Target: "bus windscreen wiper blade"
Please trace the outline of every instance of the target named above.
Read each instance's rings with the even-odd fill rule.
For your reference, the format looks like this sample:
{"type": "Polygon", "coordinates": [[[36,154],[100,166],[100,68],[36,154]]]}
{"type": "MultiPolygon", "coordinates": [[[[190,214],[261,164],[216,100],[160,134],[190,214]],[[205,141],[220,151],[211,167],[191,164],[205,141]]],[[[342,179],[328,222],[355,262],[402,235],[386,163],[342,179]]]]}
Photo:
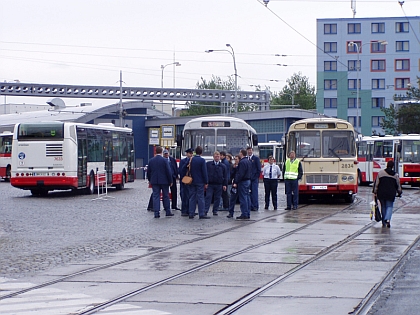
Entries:
{"type": "Polygon", "coordinates": [[[335,157],[339,158],[340,162],[342,159],[341,158],[333,149],[329,148],[329,151],[332,152],[335,157]]]}
{"type": "Polygon", "coordinates": [[[301,161],[302,161],[307,157],[308,157],[311,151],[314,151],[314,148],[311,148],[308,152],[302,159],[301,161]]]}

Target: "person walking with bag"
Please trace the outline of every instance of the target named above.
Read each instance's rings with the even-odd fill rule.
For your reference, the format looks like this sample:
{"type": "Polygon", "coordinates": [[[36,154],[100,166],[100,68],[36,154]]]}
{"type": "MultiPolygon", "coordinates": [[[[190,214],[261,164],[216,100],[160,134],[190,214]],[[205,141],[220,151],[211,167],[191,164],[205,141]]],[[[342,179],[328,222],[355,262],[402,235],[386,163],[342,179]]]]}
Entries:
{"type": "Polygon", "coordinates": [[[379,199],[381,205],[382,221],[382,226],[390,228],[391,227],[390,223],[392,215],[393,209],[393,205],[396,195],[401,198],[402,190],[398,174],[393,170],[394,166],[394,162],[391,160],[387,162],[386,169],[379,171],[373,187],[373,191],[375,198],[379,199]]]}
{"type": "Polygon", "coordinates": [[[170,209],[169,188],[172,184],[172,172],[169,164],[167,160],[162,155],[163,148],[159,146],[156,149],[156,156],[152,158],[149,162],[147,172],[147,177],[152,186],[153,194],[153,200],[154,218],[160,218],[160,193],[162,192],[163,205],[166,212],[166,216],[170,217],[174,215],[170,209]]]}
{"type": "Polygon", "coordinates": [[[265,205],[264,209],[267,210],[269,209],[270,195],[271,193],[272,203],[275,211],[277,208],[277,196],[278,180],[281,174],[281,171],[278,165],[274,164],[274,157],[269,155],[268,160],[268,164],[264,165],[263,172],[263,179],[265,191],[265,205]]]}
{"type": "Polygon", "coordinates": [[[181,178],[180,185],[181,209],[181,216],[189,216],[189,209],[190,185],[188,185],[182,182],[183,177],[187,175],[188,171],[188,166],[193,156],[193,150],[190,148],[185,151],[187,156],[188,157],[186,157],[180,161],[179,170],[180,180],[181,178]]]}

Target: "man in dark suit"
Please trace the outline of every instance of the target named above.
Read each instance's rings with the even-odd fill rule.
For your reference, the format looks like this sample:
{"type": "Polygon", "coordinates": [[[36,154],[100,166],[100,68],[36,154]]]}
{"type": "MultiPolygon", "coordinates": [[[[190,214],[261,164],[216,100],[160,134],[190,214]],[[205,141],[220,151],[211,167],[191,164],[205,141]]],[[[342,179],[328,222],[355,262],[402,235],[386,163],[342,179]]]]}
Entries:
{"type": "Polygon", "coordinates": [[[222,192],[227,190],[227,179],[228,175],[227,169],[225,165],[220,161],[220,153],[216,150],[213,155],[214,160],[206,163],[207,166],[208,180],[209,178],[208,185],[206,192],[205,203],[205,210],[206,216],[209,210],[212,198],[214,197],[213,211],[213,215],[217,216],[219,210],[222,192]]]}
{"type": "Polygon", "coordinates": [[[167,159],[163,158],[162,153],[163,149],[159,145],[156,149],[156,156],[152,158],[149,162],[147,170],[147,177],[152,186],[153,194],[153,201],[154,217],[159,219],[160,215],[160,193],[162,192],[163,205],[166,212],[166,216],[169,217],[173,216],[170,210],[169,192],[169,188],[172,184],[172,172],[169,165],[167,159]]]}
{"type": "Polygon", "coordinates": [[[209,219],[210,217],[205,214],[204,190],[207,188],[208,182],[208,175],[207,171],[206,162],[201,156],[203,150],[201,146],[197,146],[196,150],[195,148],[196,155],[192,158],[190,168],[191,176],[193,179],[192,183],[190,186],[189,213],[189,218],[192,219],[194,218],[195,210],[198,203],[198,207],[199,219],[209,219]]]}
{"type": "Polygon", "coordinates": [[[171,202],[172,204],[171,209],[174,210],[180,210],[177,206],[177,188],[178,168],[177,163],[175,159],[171,156],[169,155],[169,151],[165,149],[163,152],[163,157],[168,160],[172,174],[172,184],[170,188],[171,194],[171,202]]]}
{"type": "Polygon", "coordinates": [[[251,192],[250,197],[251,201],[250,210],[253,211],[258,211],[259,209],[259,203],[258,192],[259,180],[261,173],[261,163],[259,157],[258,157],[253,154],[253,150],[252,147],[247,147],[247,152],[248,158],[251,162],[252,166],[251,171],[251,188],[250,186],[251,192]]]}
{"type": "Polygon", "coordinates": [[[181,178],[180,185],[181,207],[181,215],[184,216],[189,216],[189,209],[190,185],[185,185],[187,184],[182,183],[182,179],[187,173],[188,169],[188,165],[193,155],[193,149],[190,148],[185,151],[187,156],[183,159],[180,161],[179,170],[180,180],[181,178]]]}
{"type": "Polygon", "coordinates": [[[249,194],[251,178],[251,170],[252,166],[250,161],[247,156],[247,151],[244,149],[242,149],[239,154],[240,161],[239,161],[234,179],[233,187],[237,189],[237,191],[239,198],[241,214],[240,216],[235,219],[241,220],[245,220],[250,219],[250,198],[249,194]]]}

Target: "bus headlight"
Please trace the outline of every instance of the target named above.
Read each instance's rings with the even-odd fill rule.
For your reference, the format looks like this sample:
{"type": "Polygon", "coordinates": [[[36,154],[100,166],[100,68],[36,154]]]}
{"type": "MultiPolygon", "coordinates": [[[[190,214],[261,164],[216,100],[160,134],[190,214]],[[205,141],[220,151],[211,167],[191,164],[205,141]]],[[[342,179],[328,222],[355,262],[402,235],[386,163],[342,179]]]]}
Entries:
{"type": "Polygon", "coordinates": [[[354,180],[354,176],[350,175],[348,177],[348,181],[353,182],[354,180]]]}
{"type": "Polygon", "coordinates": [[[343,182],[347,181],[347,176],[345,175],[343,175],[342,178],[341,178],[343,182]]]}

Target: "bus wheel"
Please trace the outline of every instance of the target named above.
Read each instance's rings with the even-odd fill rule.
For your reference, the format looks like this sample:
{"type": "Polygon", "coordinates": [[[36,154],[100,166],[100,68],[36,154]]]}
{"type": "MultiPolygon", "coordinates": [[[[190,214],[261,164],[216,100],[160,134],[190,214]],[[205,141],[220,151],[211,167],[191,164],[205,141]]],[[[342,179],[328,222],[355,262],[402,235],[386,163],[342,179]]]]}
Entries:
{"type": "Polygon", "coordinates": [[[126,178],[126,174],[123,170],[121,183],[116,185],[116,189],[119,190],[120,190],[124,189],[126,178]]]}
{"type": "Polygon", "coordinates": [[[30,191],[33,196],[39,196],[40,195],[40,191],[37,189],[31,189],[30,191]]]}
{"type": "Polygon", "coordinates": [[[93,173],[92,172],[89,176],[89,185],[86,189],[86,193],[89,195],[93,194],[95,189],[95,178],[93,173]]]}
{"type": "Polygon", "coordinates": [[[351,195],[346,195],[344,198],[345,202],[348,203],[353,203],[355,198],[355,195],[353,194],[351,195]]]}
{"type": "Polygon", "coordinates": [[[5,180],[6,182],[10,182],[11,174],[11,167],[9,164],[6,169],[6,175],[5,180]]]}
{"type": "Polygon", "coordinates": [[[358,186],[362,186],[363,185],[361,173],[362,172],[358,171],[357,176],[357,178],[358,186]]]}

